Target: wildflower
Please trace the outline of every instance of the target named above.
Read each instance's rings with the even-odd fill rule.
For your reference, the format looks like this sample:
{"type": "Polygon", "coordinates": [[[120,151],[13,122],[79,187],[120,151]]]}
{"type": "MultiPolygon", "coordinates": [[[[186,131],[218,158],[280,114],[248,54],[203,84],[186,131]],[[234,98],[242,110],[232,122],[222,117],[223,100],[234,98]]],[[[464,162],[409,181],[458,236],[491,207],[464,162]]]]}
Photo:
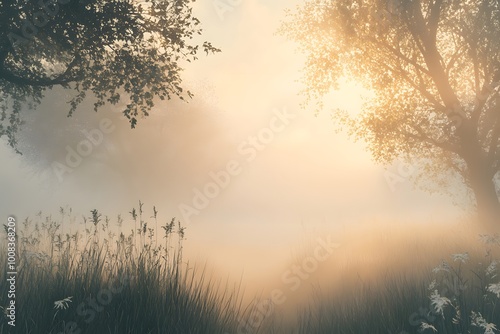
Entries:
{"type": "Polygon", "coordinates": [[[435,279],[429,284],[428,290],[430,291],[434,290],[437,286],[437,283],[435,279]]]}
{"type": "Polygon", "coordinates": [[[456,310],[456,314],[452,320],[452,323],[456,325],[460,325],[461,319],[461,314],[460,309],[457,308],[456,310]]]}
{"type": "Polygon", "coordinates": [[[494,278],[498,275],[494,272],[496,272],[497,268],[498,261],[497,260],[493,260],[487,268],[485,272],[487,276],[491,276],[489,277],[494,278]]]}
{"type": "Polygon", "coordinates": [[[72,296],[65,298],[61,300],[55,301],[54,304],[54,309],[66,309],[70,306],[68,304],[72,302],[72,296]]]}
{"type": "Polygon", "coordinates": [[[432,325],[425,322],[422,322],[420,328],[419,327],[419,332],[422,332],[426,330],[426,329],[430,329],[434,332],[437,332],[437,329],[432,325]]]}
{"type": "Polygon", "coordinates": [[[449,272],[450,270],[450,268],[447,262],[443,260],[441,264],[438,266],[432,269],[433,274],[434,273],[437,273],[441,271],[444,271],[449,272]]]}
{"type": "Polygon", "coordinates": [[[437,313],[441,314],[441,316],[445,316],[443,314],[444,307],[447,305],[451,305],[451,301],[447,298],[442,296],[439,294],[437,289],[431,294],[430,298],[431,300],[431,304],[434,308],[437,313]]]}
{"type": "Polygon", "coordinates": [[[488,291],[491,292],[497,296],[497,298],[500,298],[500,282],[495,284],[490,284],[488,287],[488,291]]]}
{"type": "Polygon", "coordinates": [[[494,331],[497,331],[496,325],[492,323],[487,323],[486,321],[479,312],[477,313],[473,311],[471,311],[471,315],[472,325],[480,328],[484,329],[484,334],[494,334],[494,331]]]}
{"type": "Polygon", "coordinates": [[[467,252],[465,253],[461,253],[453,254],[451,255],[453,259],[454,262],[459,261],[463,263],[466,263],[469,258],[469,256],[467,252]]]}

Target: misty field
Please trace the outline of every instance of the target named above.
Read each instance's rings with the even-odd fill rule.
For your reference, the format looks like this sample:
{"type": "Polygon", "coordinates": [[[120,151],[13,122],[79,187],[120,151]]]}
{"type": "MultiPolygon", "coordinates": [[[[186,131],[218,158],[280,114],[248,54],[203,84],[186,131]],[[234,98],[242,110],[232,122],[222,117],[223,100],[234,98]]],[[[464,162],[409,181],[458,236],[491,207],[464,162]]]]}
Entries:
{"type": "MultiPolygon", "coordinates": [[[[154,244],[157,237],[142,219],[140,209],[135,218],[141,222],[127,237],[124,233],[114,234],[109,227],[110,221],[94,210],[91,217],[84,224],[83,230],[65,234],[61,231],[64,215],[58,220],[48,216],[38,216],[18,223],[22,231],[18,236],[19,260],[17,287],[16,329],[20,333],[218,333],[224,328],[230,328],[235,321],[238,308],[237,292],[221,291],[215,287],[216,282],[205,282],[202,275],[197,277],[197,271],[182,262],[182,241],[184,237],[184,228],[174,220],[162,225],[162,235],[158,236],[158,245],[154,244]]],[[[6,322],[2,321],[0,332],[10,333],[6,322]]],[[[7,285],[2,284],[2,298],[7,297],[7,285]]],[[[6,256],[2,254],[1,264],[6,268],[6,256]]],[[[7,280],[3,271],[1,281],[7,280]]]]}
{"type": "MultiPolygon", "coordinates": [[[[241,283],[207,277],[205,266],[187,262],[183,257],[183,242],[186,233],[182,223],[174,219],[161,222],[157,211],[145,213],[141,202],[138,208],[113,220],[92,209],[89,217],[75,218],[70,211],[60,208],[60,217],[40,214],[18,222],[18,272],[16,284],[16,327],[7,326],[8,312],[5,300],[9,284],[1,284],[0,300],[4,313],[0,327],[0,333],[216,333],[382,333],[387,334],[424,333],[497,333],[495,325],[500,322],[500,311],[497,305],[500,295],[497,261],[499,237],[480,235],[466,223],[440,227],[432,231],[427,224],[420,227],[400,225],[389,227],[374,223],[371,228],[357,229],[353,227],[342,236],[342,242],[329,259],[310,275],[318,277],[284,301],[273,303],[274,299],[256,297],[250,302],[244,301],[241,283]],[[80,226],[79,230],[67,231],[68,226],[80,226]],[[125,228],[124,220],[133,225],[130,229],[125,228]],[[410,227],[413,238],[407,236],[410,227]]],[[[0,253],[0,265],[7,267],[6,253],[0,253]]],[[[290,262],[301,263],[305,256],[300,253],[290,262]]],[[[1,279],[4,283],[8,278],[3,270],[1,279]]]]}
{"type": "Polygon", "coordinates": [[[295,334],[500,334],[500,79],[500,0],[102,0],[0,0],[0,210],[3,214],[0,231],[0,334],[16,333],[27,334],[295,334]]]}

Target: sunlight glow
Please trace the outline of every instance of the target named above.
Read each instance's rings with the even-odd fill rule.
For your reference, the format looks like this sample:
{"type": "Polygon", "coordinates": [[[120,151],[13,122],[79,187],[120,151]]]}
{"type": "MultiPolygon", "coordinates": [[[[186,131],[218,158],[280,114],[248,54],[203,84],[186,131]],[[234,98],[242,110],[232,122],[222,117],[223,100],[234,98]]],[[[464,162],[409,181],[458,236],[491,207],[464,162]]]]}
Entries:
{"type": "Polygon", "coordinates": [[[360,83],[345,78],[339,82],[339,89],[331,92],[324,97],[324,104],[325,110],[339,109],[347,111],[352,116],[356,116],[361,113],[365,102],[374,97],[374,93],[362,86],[360,83]]]}

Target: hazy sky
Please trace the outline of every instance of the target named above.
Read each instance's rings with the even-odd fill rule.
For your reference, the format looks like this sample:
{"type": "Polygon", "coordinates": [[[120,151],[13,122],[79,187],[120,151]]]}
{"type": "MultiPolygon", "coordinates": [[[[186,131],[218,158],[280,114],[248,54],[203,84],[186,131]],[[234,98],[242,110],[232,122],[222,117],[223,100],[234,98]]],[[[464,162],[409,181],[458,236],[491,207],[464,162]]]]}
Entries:
{"type": "MultiPolygon", "coordinates": [[[[304,59],[295,50],[294,45],[275,33],[284,15],[284,7],[293,8],[298,1],[268,1],[244,0],[220,18],[211,1],[199,1],[194,12],[203,23],[205,39],[222,49],[222,53],[206,57],[201,53],[199,61],[190,65],[184,73],[185,83],[196,95],[196,99],[188,104],[181,102],[159,103],[149,118],[141,120],[137,129],[130,130],[126,121],[110,108],[94,114],[88,103],[80,108],[74,118],[65,118],[64,92],[53,92],[36,113],[29,117],[22,140],[25,156],[17,156],[2,142],[0,153],[2,157],[1,178],[2,197],[0,202],[1,212],[23,218],[40,210],[57,211],[60,206],[69,205],[80,214],[96,208],[111,216],[121,212],[125,215],[141,199],[151,215],[151,206],[156,204],[164,221],[176,216],[185,222],[190,241],[222,255],[228,246],[243,252],[247,249],[265,249],[300,240],[300,233],[309,226],[350,222],[374,219],[432,219],[452,210],[451,200],[414,191],[409,182],[398,183],[393,192],[385,180],[383,167],[373,164],[362,143],[354,143],[343,133],[337,134],[328,109],[340,107],[356,113],[361,105],[360,95],[367,94],[354,84],[347,85],[329,99],[326,110],[315,117],[314,111],[300,108],[300,72],[304,59]],[[84,132],[104,128],[102,139],[96,134],[93,151],[59,180],[51,167],[53,161],[64,162],[68,146],[74,150],[85,138],[84,132]],[[230,168],[234,172],[223,189],[210,189],[216,194],[202,210],[196,209],[193,203],[198,188],[201,192],[216,174],[227,173],[230,168]],[[200,211],[187,217],[179,208],[183,204],[200,211]],[[250,137],[260,136],[256,149],[250,137]]],[[[389,169],[397,172],[397,164],[389,169]]]]}

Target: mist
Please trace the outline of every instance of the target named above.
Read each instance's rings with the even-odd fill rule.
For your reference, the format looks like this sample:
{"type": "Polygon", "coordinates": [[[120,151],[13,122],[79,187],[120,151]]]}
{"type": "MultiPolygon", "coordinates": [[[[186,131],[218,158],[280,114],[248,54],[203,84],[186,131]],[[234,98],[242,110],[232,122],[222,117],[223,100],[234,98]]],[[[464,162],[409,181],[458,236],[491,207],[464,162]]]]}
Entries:
{"type": "Polygon", "coordinates": [[[126,229],[134,227],[130,212],[141,201],[147,216],[151,217],[155,205],[162,225],[175,217],[186,227],[185,258],[191,263],[206,267],[209,273],[218,279],[241,280],[246,289],[245,300],[250,301],[255,294],[268,295],[276,286],[286,292],[293,285],[284,283],[282,277],[293,264],[315,252],[319,238],[329,238],[339,245],[308,279],[301,289],[286,295],[295,302],[286,305],[285,310],[292,312],[295,306],[309,303],[314,283],[324,287],[328,296],[340,292],[345,281],[380,281],[389,268],[394,272],[402,272],[410,267],[407,262],[419,257],[419,263],[408,274],[431,268],[447,252],[474,243],[462,241],[470,230],[449,238],[450,246],[444,246],[435,252],[449,227],[466,218],[468,214],[447,196],[426,193],[415,188],[406,174],[394,186],[388,183],[387,172],[401,174],[400,165],[380,166],[373,161],[363,142],[355,142],[344,132],[337,132],[329,112],[339,107],[355,113],[361,108],[366,92],[351,82],[328,97],[328,108],[320,113],[300,106],[304,99],[296,93],[303,87],[297,82],[303,60],[290,43],[274,34],[284,8],[291,6],[290,2],[277,1],[267,5],[258,1],[245,1],[221,18],[210,3],[196,5],[196,14],[206,27],[207,38],[223,50],[220,55],[200,58],[198,62],[189,65],[183,75],[185,85],[194,95],[193,99],[158,101],[149,117],[139,119],[135,130],[120,112],[120,105],[106,107],[94,113],[92,98],[87,99],[71,117],[65,117],[70,106],[65,102],[72,93],[61,89],[50,90],[39,109],[26,112],[24,125],[19,135],[19,149],[24,155],[16,155],[5,143],[1,143],[2,167],[0,210],[21,220],[40,211],[56,215],[60,207],[71,207],[80,227],[82,216],[88,217],[93,208],[114,220],[121,213],[126,229]],[[437,227],[438,232],[426,236],[431,227],[437,227]]]}

